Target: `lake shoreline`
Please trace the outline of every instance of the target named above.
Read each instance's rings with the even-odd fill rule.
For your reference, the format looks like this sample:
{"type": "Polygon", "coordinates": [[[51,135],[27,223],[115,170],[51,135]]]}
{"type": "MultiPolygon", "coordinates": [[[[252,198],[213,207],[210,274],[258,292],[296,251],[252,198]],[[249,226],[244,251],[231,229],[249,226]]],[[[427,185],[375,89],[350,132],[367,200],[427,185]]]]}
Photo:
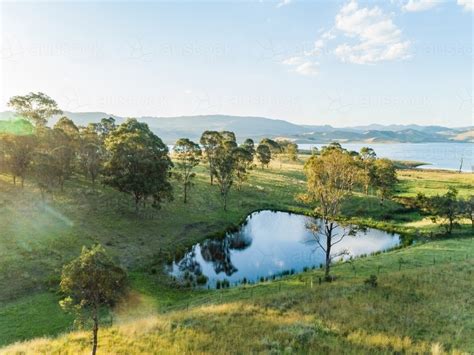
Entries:
{"type": "MultiPolygon", "coordinates": [[[[250,213],[236,231],[226,234],[224,238],[207,238],[189,248],[182,258],[164,266],[166,272],[177,282],[192,287],[225,288],[241,284],[254,283],[272,280],[312,269],[321,268],[324,263],[324,253],[318,248],[313,235],[307,227],[308,223],[323,223],[319,218],[296,213],[267,210],[250,213]]],[[[338,246],[334,248],[334,253],[339,254],[333,262],[337,263],[406,246],[403,236],[393,231],[386,231],[360,225],[355,236],[346,236],[338,246]]],[[[346,233],[349,223],[339,225],[340,233],[346,233]]],[[[321,233],[320,238],[325,238],[321,233]]]]}

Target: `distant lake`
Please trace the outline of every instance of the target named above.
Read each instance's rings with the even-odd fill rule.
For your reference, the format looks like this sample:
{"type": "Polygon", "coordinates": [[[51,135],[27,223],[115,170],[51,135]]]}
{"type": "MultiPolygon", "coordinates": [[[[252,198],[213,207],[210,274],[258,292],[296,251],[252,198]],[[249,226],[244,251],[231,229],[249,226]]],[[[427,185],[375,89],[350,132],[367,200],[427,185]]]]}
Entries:
{"type": "MultiPolygon", "coordinates": [[[[325,262],[325,254],[317,245],[312,234],[307,227],[307,222],[318,222],[315,219],[301,215],[282,212],[262,211],[253,213],[247,217],[246,221],[237,232],[227,234],[224,238],[208,239],[195,245],[180,259],[168,266],[168,272],[175,277],[185,279],[190,276],[195,280],[197,276],[202,274],[208,277],[208,285],[213,288],[217,281],[227,280],[233,285],[240,282],[245,278],[249,282],[257,281],[261,278],[272,278],[287,273],[300,272],[307,268],[318,267],[325,262]]],[[[375,229],[368,229],[360,231],[354,236],[347,236],[339,243],[333,246],[333,253],[337,254],[344,250],[348,253],[344,258],[354,257],[388,249],[399,245],[400,241],[399,235],[375,229]]],[[[325,246],[325,237],[321,235],[321,243],[325,246]]],[[[334,232],[340,236],[342,231],[339,229],[334,232]]]]}
{"type": "MultiPolygon", "coordinates": [[[[349,150],[359,151],[361,147],[368,146],[374,149],[378,157],[382,157],[397,160],[406,160],[430,163],[430,165],[419,166],[422,168],[431,169],[442,169],[459,170],[461,159],[463,159],[463,166],[462,170],[466,172],[474,172],[474,144],[470,143],[401,143],[385,144],[381,143],[377,144],[363,143],[349,143],[340,145],[349,150]]],[[[298,144],[300,149],[310,150],[314,147],[320,148],[326,144],[298,144]]]]}

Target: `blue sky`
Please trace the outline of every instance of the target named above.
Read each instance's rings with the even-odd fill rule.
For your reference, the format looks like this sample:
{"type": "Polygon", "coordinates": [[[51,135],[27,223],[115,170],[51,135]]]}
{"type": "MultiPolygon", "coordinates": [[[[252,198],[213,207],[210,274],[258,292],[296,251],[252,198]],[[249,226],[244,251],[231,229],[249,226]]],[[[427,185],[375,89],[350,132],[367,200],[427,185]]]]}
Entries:
{"type": "Polygon", "coordinates": [[[468,0],[438,1],[421,0],[363,1],[312,1],[282,0],[254,2],[67,2],[38,3],[22,2],[1,3],[1,65],[0,110],[4,110],[9,97],[34,91],[42,91],[53,97],[64,111],[102,111],[124,116],[173,116],[217,113],[281,118],[297,123],[342,126],[375,123],[410,123],[460,126],[473,125],[472,75],[473,5],[468,0]]]}

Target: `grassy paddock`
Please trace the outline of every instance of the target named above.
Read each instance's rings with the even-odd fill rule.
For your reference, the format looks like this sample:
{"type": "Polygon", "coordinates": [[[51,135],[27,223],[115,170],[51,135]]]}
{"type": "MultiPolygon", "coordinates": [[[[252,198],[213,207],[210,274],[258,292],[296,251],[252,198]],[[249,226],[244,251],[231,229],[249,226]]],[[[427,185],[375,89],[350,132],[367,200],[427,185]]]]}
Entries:
{"type": "MultiPolygon", "coordinates": [[[[40,336],[54,335],[69,329],[71,322],[70,317],[60,312],[58,305],[57,286],[62,265],[78,255],[82,246],[99,242],[130,271],[133,288],[128,306],[116,312],[117,321],[129,321],[151,313],[168,311],[182,307],[193,307],[203,302],[232,301],[239,300],[246,291],[239,289],[224,292],[183,290],[169,287],[167,278],[161,273],[162,262],[182,253],[190,246],[208,236],[218,234],[237,225],[250,212],[261,209],[275,209],[306,213],[311,211],[295,199],[296,194],[304,191],[305,185],[301,162],[280,164],[276,162],[268,169],[255,168],[240,192],[235,190],[231,193],[228,213],[223,211],[216,186],[210,186],[206,169],[199,166],[195,187],[191,191],[189,205],[182,204],[182,189],[174,182],[175,200],[164,204],[160,211],[144,206],[137,217],[130,198],[103,186],[92,187],[89,183],[77,177],[67,183],[64,192],[57,191],[43,203],[36,188],[28,183],[24,190],[13,186],[9,177],[0,176],[0,267],[0,345],[40,336]]],[[[357,223],[408,234],[439,232],[439,228],[414,211],[408,211],[398,203],[389,201],[381,205],[376,197],[357,194],[344,207],[345,215],[357,223]]],[[[430,194],[443,193],[449,184],[455,185],[465,197],[474,186],[474,175],[434,171],[403,170],[399,172],[400,182],[397,188],[399,196],[414,196],[419,191],[430,194]]],[[[288,281],[273,283],[282,288],[301,289],[298,278],[289,278],[288,281]]],[[[465,226],[457,232],[457,236],[472,236],[472,230],[465,226]]],[[[361,284],[358,275],[346,274],[355,278],[355,285],[361,284]]],[[[276,286],[269,284],[264,288],[273,292],[276,286]]],[[[384,258],[391,254],[383,254],[370,259],[384,258]]],[[[341,285],[338,281],[334,286],[335,293],[341,285]]],[[[265,300],[270,296],[262,290],[265,300]]],[[[342,270],[348,266],[341,265],[337,270],[342,270]]],[[[415,248],[424,248],[424,244],[415,248]]]]}
{"type": "MultiPolygon", "coordinates": [[[[472,284],[474,243],[471,237],[432,242],[356,260],[352,263],[339,264],[333,269],[338,281],[319,285],[318,278],[324,274],[321,270],[314,270],[277,281],[219,291],[207,292],[174,301],[177,306],[163,310],[159,305],[163,290],[152,286],[153,282],[144,278],[134,278],[134,283],[141,292],[133,297],[122,310],[118,309],[118,324],[100,331],[99,350],[105,353],[158,353],[208,352],[216,353],[264,351],[269,352],[298,352],[365,353],[369,352],[386,353],[400,352],[419,353],[460,353],[473,351],[474,309],[471,296],[472,284]],[[375,288],[364,285],[363,280],[371,274],[377,274],[379,285],[375,288]]],[[[0,349],[1,353],[87,353],[90,349],[90,333],[75,332],[54,338],[42,338],[0,349]]]]}

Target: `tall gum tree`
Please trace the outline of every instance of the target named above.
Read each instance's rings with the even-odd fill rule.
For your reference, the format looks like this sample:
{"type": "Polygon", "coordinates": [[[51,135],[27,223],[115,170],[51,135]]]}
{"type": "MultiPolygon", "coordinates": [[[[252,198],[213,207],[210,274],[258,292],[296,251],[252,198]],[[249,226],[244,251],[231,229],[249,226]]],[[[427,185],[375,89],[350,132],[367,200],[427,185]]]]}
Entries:
{"type": "Polygon", "coordinates": [[[44,127],[52,116],[62,114],[62,110],[59,109],[57,103],[49,96],[41,92],[36,93],[32,92],[23,96],[15,96],[10,99],[7,104],[20,116],[28,120],[37,127],[44,127]]]}
{"type": "Polygon", "coordinates": [[[341,220],[341,205],[350,195],[360,176],[359,168],[354,159],[348,152],[337,148],[325,149],[321,155],[314,155],[309,158],[304,167],[304,171],[307,178],[307,193],[300,197],[306,202],[313,205],[315,213],[321,220],[321,223],[309,223],[307,226],[312,232],[315,241],[325,254],[325,278],[328,282],[332,279],[330,272],[331,263],[334,258],[339,257],[347,253],[345,250],[338,253],[333,253],[333,247],[342,241],[345,236],[355,234],[355,228],[352,226],[345,227],[337,220],[341,220]]]}
{"type": "Polygon", "coordinates": [[[164,199],[172,200],[172,187],[169,181],[171,169],[173,165],[169,156],[167,146],[151,131],[146,123],[139,122],[135,119],[129,119],[110,133],[105,142],[108,156],[104,169],[104,182],[122,192],[130,194],[134,197],[136,211],[138,211],[139,203],[144,202],[150,197],[153,201],[153,207],[158,207],[164,199]]]}
{"type": "Polygon", "coordinates": [[[201,150],[200,146],[196,143],[186,138],[180,138],[175,144],[173,148],[175,161],[176,175],[183,185],[184,195],[184,203],[187,203],[189,190],[192,186],[192,180],[195,176],[195,174],[192,170],[199,164],[201,155],[201,150]]]}

